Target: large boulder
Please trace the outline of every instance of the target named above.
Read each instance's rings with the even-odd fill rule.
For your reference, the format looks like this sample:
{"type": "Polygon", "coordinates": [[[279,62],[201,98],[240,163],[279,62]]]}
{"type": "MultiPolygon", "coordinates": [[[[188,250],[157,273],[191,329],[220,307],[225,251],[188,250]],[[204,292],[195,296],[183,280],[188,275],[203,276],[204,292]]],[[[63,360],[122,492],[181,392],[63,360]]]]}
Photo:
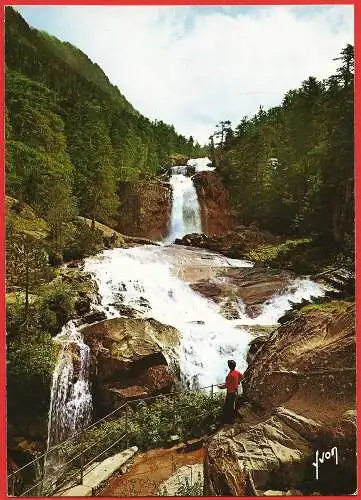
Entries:
{"type": "Polygon", "coordinates": [[[92,358],[92,378],[94,385],[94,399],[96,410],[101,413],[117,408],[127,400],[138,399],[157,394],[169,392],[178,378],[177,356],[180,334],[175,328],[161,323],[153,319],[115,318],[84,327],[82,331],[86,343],[90,346],[92,358]]]}
{"type": "Polygon", "coordinates": [[[280,242],[280,238],[275,236],[268,232],[260,229],[256,225],[252,224],[248,226],[239,225],[232,229],[217,235],[209,233],[201,236],[194,234],[186,235],[181,239],[177,239],[174,243],[189,246],[195,246],[215,251],[232,258],[243,258],[247,255],[249,251],[257,247],[262,244],[274,244],[280,242]]]}
{"type": "Polygon", "coordinates": [[[352,494],[356,487],[356,428],[355,411],[355,353],[354,304],[350,303],[341,307],[328,307],[324,305],[301,311],[295,320],[283,325],[264,342],[259,342],[250,358],[251,364],[247,370],[245,387],[248,400],[239,411],[239,417],[234,426],[220,431],[207,444],[205,463],[205,481],[204,494],[210,495],[250,496],[268,494],[273,490],[285,495],[291,490],[298,490],[304,494],[352,494]],[[316,480],[314,463],[316,455],[328,452],[335,447],[338,451],[338,464],[334,458],[319,464],[319,478],[316,480]]]}
{"type": "Polygon", "coordinates": [[[309,415],[311,410],[314,416],[325,421],[333,414],[339,415],[344,411],[355,406],[355,328],[354,321],[355,309],[353,303],[343,303],[340,309],[323,306],[315,306],[304,313],[300,312],[296,319],[281,326],[263,346],[247,371],[247,393],[252,400],[266,408],[271,408],[287,402],[287,407],[297,411],[306,408],[309,415]]]}

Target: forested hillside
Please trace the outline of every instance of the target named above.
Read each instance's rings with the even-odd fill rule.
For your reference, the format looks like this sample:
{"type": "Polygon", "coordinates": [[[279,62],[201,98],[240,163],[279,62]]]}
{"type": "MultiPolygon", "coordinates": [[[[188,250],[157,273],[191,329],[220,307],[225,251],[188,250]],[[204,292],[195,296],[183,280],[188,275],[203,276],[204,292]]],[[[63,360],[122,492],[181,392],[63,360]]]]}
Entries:
{"type": "Polygon", "coordinates": [[[174,127],[160,121],[152,122],[136,111],[116,87],[112,85],[98,65],[93,63],[78,49],[47,34],[30,28],[18,12],[9,7],[6,11],[6,182],[7,194],[32,206],[50,225],[57,247],[62,246],[62,231],[64,224],[78,213],[93,218],[107,220],[107,216],[115,210],[118,202],[117,192],[120,181],[134,181],[155,177],[167,163],[171,154],[195,155],[200,148],[192,139],[177,134],[174,127]]]}
{"type": "Polygon", "coordinates": [[[219,169],[231,194],[233,205],[237,210],[241,221],[245,223],[256,222],[265,228],[280,234],[307,235],[320,235],[325,239],[351,251],[353,247],[354,215],[354,121],[353,117],[354,95],[353,75],[354,59],[353,47],[347,44],[338,58],[339,68],[335,74],[322,81],[312,77],[304,81],[300,88],[289,91],[285,96],[281,105],[265,111],[261,107],[254,117],[245,117],[233,130],[229,121],[220,122],[213,142],[219,143],[214,152],[219,169]]]}

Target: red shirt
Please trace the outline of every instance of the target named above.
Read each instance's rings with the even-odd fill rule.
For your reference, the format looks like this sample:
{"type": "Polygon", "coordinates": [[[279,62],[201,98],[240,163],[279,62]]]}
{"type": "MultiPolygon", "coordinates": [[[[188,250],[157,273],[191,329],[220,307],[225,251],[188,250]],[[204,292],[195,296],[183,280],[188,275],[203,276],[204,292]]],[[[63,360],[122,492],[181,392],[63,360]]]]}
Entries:
{"type": "Polygon", "coordinates": [[[226,378],[225,384],[227,391],[227,393],[232,393],[236,392],[240,383],[240,382],[243,378],[243,375],[237,370],[235,369],[230,371],[226,378]]]}

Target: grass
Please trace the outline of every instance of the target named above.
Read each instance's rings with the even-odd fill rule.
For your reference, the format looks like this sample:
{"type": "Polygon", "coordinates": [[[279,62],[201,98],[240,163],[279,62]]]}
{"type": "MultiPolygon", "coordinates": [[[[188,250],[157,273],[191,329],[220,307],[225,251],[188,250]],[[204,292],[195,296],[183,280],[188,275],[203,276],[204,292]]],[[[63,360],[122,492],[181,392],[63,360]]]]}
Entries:
{"type": "Polygon", "coordinates": [[[341,300],[336,300],[334,301],[328,302],[320,304],[312,304],[305,306],[298,311],[298,314],[306,314],[313,311],[318,311],[330,314],[338,314],[345,313],[352,303],[347,301],[341,300]]]}
{"type": "Polygon", "coordinates": [[[295,249],[300,245],[305,245],[313,243],[311,238],[303,238],[301,239],[290,239],[282,243],[278,244],[271,245],[263,244],[252,250],[248,252],[247,257],[249,259],[256,263],[260,263],[265,264],[270,263],[279,259],[286,257],[288,253],[295,249]]]}

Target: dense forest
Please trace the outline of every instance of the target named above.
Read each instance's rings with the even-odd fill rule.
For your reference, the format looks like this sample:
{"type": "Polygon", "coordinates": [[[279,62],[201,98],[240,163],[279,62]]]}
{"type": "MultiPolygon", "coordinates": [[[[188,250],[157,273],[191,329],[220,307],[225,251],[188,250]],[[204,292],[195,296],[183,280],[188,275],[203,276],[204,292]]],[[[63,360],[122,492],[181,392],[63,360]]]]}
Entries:
{"type": "Polygon", "coordinates": [[[169,163],[171,155],[180,154],[188,156],[196,155],[202,148],[191,138],[186,138],[176,133],[175,128],[160,121],[152,122],[135,110],[116,87],[112,85],[99,66],[91,62],[86,55],[72,45],[29,27],[19,13],[9,6],[6,10],[6,189],[8,195],[28,204],[49,223],[51,230],[50,246],[60,254],[65,245],[67,223],[77,214],[107,222],[107,217],[116,209],[118,201],[117,193],[120,182],[149,179],[159,174],[169,163]]]}
{"type": "MultiPolygon", "coordinates": [[[[177,134],[173,126],[160,121],[152,121],[141,115],[111,83],[101,69],[76,47],[29,27],[17,11],[8,6],[5,10],[5,32],[6,92],[5,96],[7,227],[7,360],[8,419],[13,424],[23,425],[23,417],[38,419],[42,429],[49,406],[49,389],[58,347],[51,339],[76,312],[76,301],[87,302],[80,294],[88,294],[87,286],[77,274],[74,280],[51,267],[65,260],[78,259],[104,249],[102,231],[91,229],[78,215],[106,222],[117,209],[121,184],[129,182],[146,181],[158,176],[175,158],[201,155],[202,149],[193,139],[177,134]]],[[[46,433],[44,429],[35,433],[38,439],[46,433]]]]}
{"type": "Polygon", "coordinates": [[[289,91],[285,96],[281,105],[265,111],[262,107],[253,117],[246,117],[233,129],[229,120],[220,122],[214,135],[210,138],[214,159],[231,194],[233,205],[238,212],[239,220],[245,223],[254,222],[276,233],[300,236],[305,235],[320,235],[324,240],[335,244],[349,252],[353,251],[354,215],[354,98],[354,86],[353,82],[354,56],[353,46],[347,45],[338,57],[339,67],[336,73],[322,82],[311,76],[297,89],[289,91]]]}

